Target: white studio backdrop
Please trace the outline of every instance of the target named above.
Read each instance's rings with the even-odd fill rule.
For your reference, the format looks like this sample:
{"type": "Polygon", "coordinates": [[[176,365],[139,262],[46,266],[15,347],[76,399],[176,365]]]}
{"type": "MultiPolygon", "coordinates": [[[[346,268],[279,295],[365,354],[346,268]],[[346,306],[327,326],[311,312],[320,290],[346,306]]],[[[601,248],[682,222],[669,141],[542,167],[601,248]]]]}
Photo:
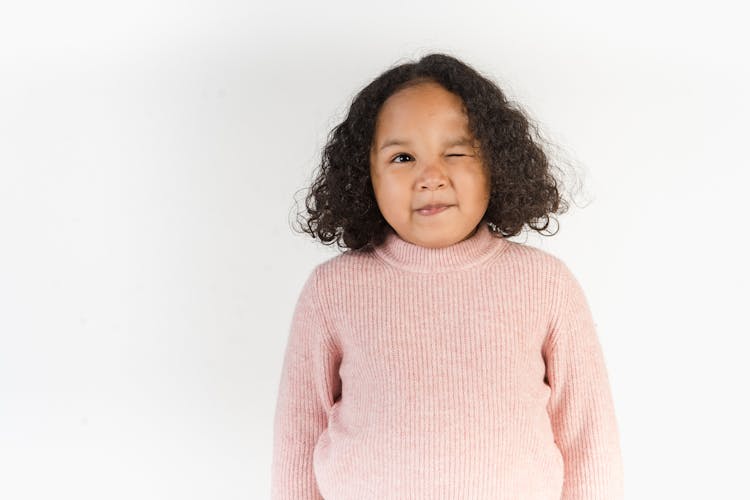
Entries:
{"type": "Polygon", "coordinates": [[[746,226],[748,70],[741,12],[728,3],[636,2],[608,6],[601,2],[428,2],[328,3],[31,1],[0,5],[0,499],[257,499],[269,497],[273,410],[294,301],[311,268],[337,252],[290,230],[300,193],[311,177],[328,131],[342,118],[353,95],[387,67],[432,52],[450,52],[489,76],[526,109],[565,157],[578,166],[585,188],[585,202],[560,218],[560,232],[551,239],[528,233],[513,239],[548,250],[566,261],[585,287],[605,351],[622,437],[628,499],[750,498],[745,477],[749,440],[746,377],[748,273],[746,226]]]}

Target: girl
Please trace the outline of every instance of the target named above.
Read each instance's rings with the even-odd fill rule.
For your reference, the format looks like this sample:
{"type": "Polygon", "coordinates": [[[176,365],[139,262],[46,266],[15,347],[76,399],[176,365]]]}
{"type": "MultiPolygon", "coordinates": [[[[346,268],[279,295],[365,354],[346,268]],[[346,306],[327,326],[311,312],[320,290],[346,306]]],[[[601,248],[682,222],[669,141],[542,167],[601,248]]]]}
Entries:
{"type": "Polygon", "coordinates": [[[459,60],[446,54],[430,54],[416,62],[391,67],[356,95],[345,120],[335,127],[324,150],[320,172],[307,199],[307,231],[327,244],[334,241],[348,250],[316,266],[304,284],[293,315],[278,390],[273,439],[272,498],[293,500],[416,499],[610,500],[623,498],[623,473],[618,428],[604,360],[592,315],[581,287],[567,265],[546,251],[505,239],[519,233],[525,223],[539,232],[547,227],[550,214],[567,209],[542,148],[529,137],[529,122],[493,82],[459,60]]]}

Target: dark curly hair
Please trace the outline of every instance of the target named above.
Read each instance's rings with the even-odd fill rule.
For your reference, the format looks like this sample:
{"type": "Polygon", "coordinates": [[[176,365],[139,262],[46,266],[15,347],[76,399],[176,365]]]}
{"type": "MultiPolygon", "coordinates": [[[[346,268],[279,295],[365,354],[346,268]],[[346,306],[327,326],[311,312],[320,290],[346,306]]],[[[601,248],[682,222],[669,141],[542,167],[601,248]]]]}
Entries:
{"type": "Polygon", "coordinates": [[[318,173],[305,200],[308,218],[303,216],[302,231],[320,239],[326,245],[336,242],[340,248],[367,250],[383,242],[389,226],[378,208],[370,176],[369,153],[379,111],[385,100],[397,91],[426,81],[435,82],[462,98],[468,117],[469,129],[480,144],[480,155],[491,173],[491,191],[489,204],[481,223],[487,223],[494,235],[515,236],[527,225],[540,233],[548,227],[551,214],[566,212],[569,206],[557,186],[562,183],[551,174],[552,164],[542,147],[539,130],[521,107],[508,101],[504,93],[495,83],[455,57],[442,53],[431,53],[414,62],[392,66],[354,96],[346,118],[329,133],[318,173]]]}

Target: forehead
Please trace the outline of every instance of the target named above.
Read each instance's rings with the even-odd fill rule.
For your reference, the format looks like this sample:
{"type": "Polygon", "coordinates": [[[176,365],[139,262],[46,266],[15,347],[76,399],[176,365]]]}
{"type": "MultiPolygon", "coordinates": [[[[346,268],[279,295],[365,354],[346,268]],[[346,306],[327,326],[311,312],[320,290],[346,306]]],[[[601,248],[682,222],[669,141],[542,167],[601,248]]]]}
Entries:
{"type": "Polygon", "coordinates": [[[468,132],[468,116],[462,101],[459,96],[448,91],[441,86],[430,82],[403,89],[390,96],[383,104],[378,114],[375,133],[376,137],[389,133],[406,133],[410,130],[423,130],[427,128],[438,128],[468,132]]]}
{"type": "Polygon", "coordinates": [[[379,111],[379,121],[385,121],[396,118],[409,118],[410,116],[427,117],[443,116],[447,117],[466,118],[463,102],[459,96],[447,90],[439,84],[429,82],[415,85],[398,91],[387,98],[379,111]]]}

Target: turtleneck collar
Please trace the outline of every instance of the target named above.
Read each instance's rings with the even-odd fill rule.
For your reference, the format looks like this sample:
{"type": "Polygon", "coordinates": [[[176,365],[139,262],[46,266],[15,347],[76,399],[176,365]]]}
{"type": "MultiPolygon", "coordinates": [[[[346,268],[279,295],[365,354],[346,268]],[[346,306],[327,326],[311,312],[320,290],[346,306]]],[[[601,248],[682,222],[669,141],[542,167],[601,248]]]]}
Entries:
{"type": "Polygon", "coordinates": [[[449,246],[441,248],[431,248],[420,246],[403,239],[390,227],[383,243],[375,248],[376,255],[392,266],[409,271],[425,273],[430,273],[466,269],[476,266],[484,262],[494,255],[504,250],[509,244],[508,240],[493,235],[486,222],[482,222],[473,235],[466,239],[449,246]]]}

